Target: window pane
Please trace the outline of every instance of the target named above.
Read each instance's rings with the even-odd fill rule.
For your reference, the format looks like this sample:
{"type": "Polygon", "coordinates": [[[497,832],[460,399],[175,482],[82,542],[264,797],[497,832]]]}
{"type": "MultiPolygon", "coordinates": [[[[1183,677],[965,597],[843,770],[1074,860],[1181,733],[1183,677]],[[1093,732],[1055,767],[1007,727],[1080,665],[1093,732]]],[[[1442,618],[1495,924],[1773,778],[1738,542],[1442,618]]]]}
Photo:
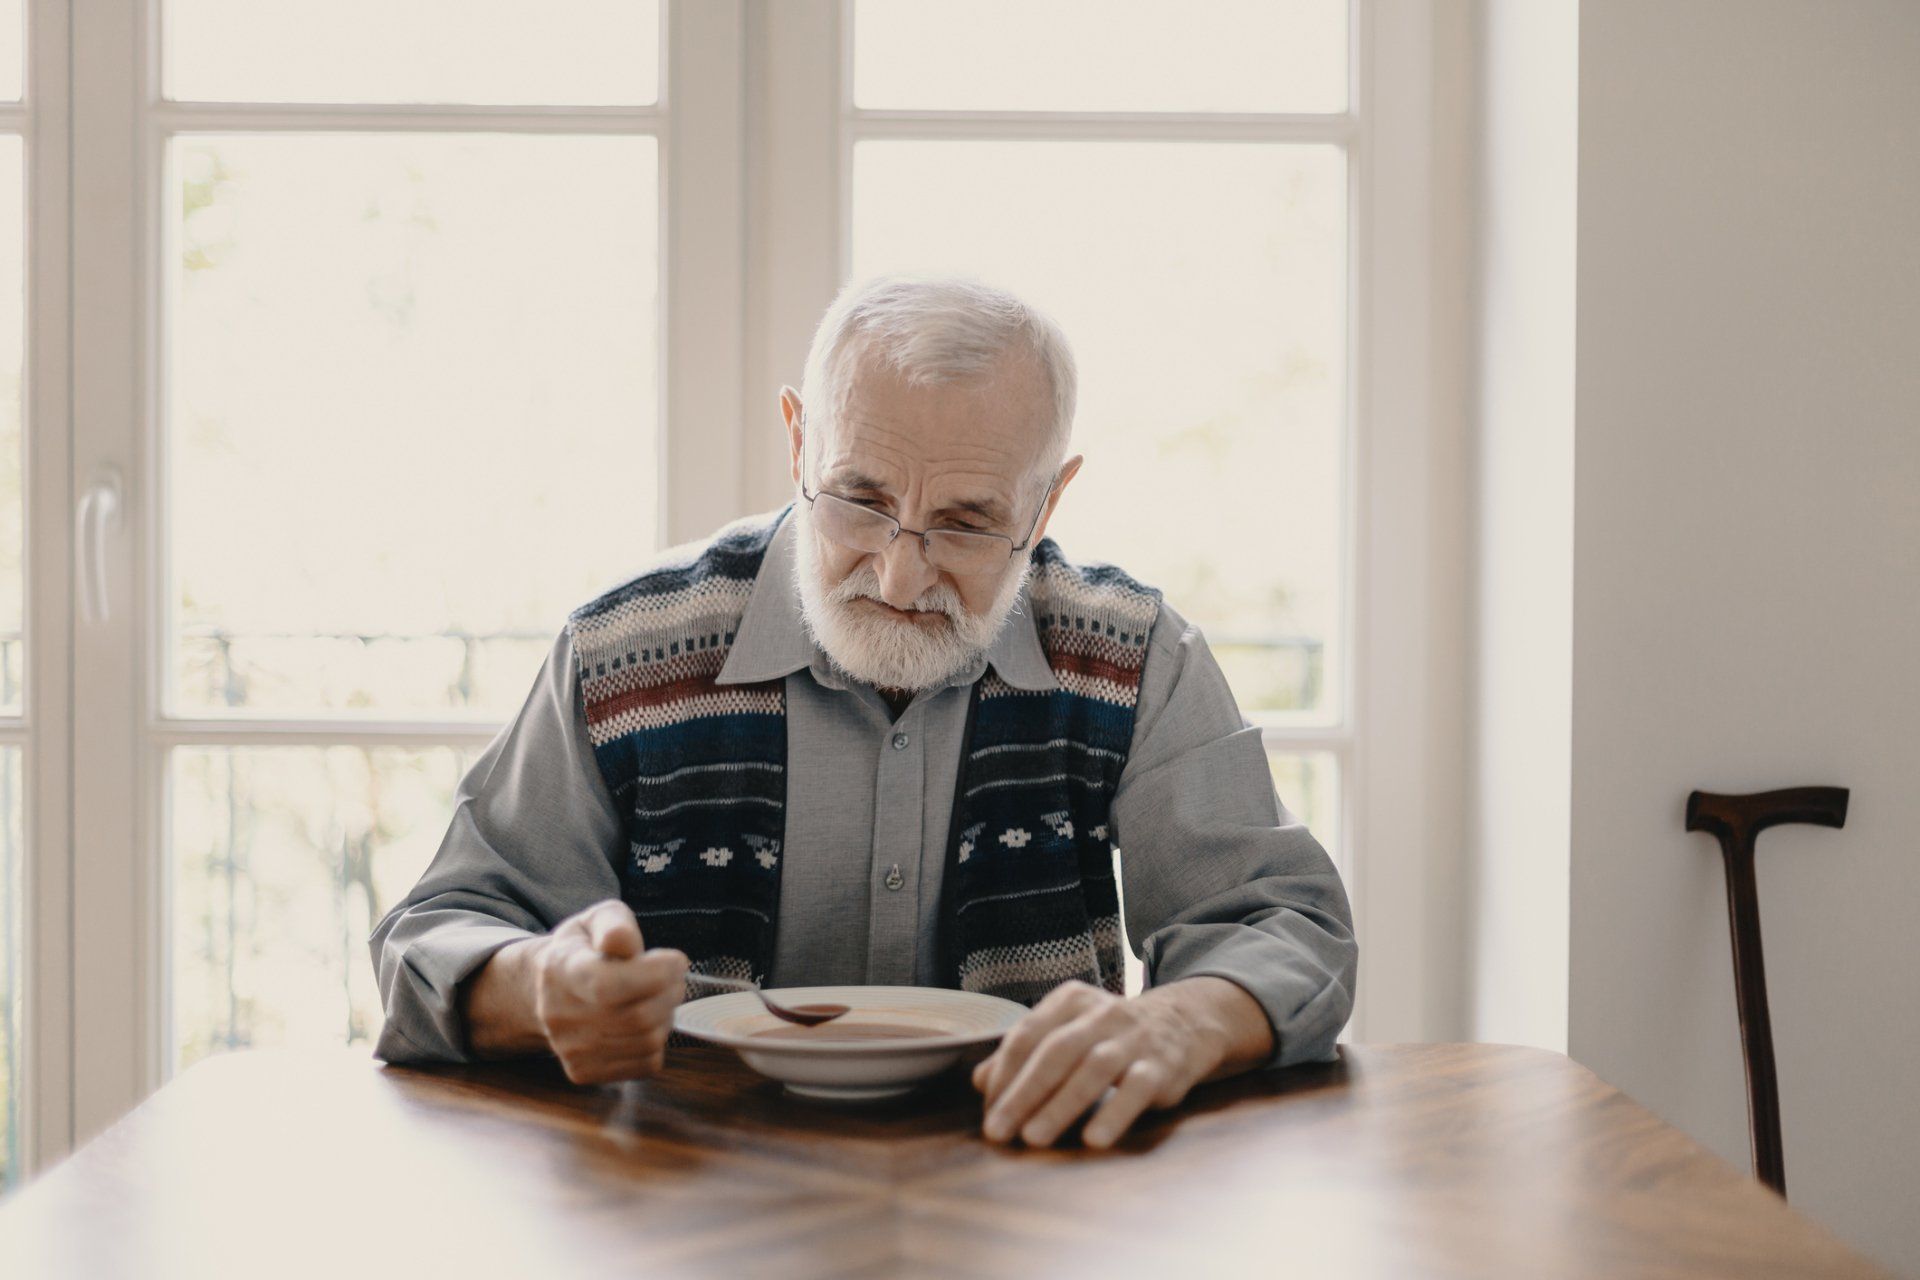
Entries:
{"type": "Polygon", "coordinates": [[[653,138],[471,135],[194,136],[172,142],[167,458],[171,708],[186,712],[512,714],[567,612],[641,563],[657,542],[656,171],[653,138]]]}
{"type": "Polygon", "coordinates": [[[365,939],[388,908],[414,886],[445,834],[456,786],[477,753],[446,748],[221,748],[176,748],[169,760],[172,1062],[177,1069],[215,1052],[241,1047],[369,1044],[381,1026],[382,1011],[365,939]]]}
{"type": "Polygon", "coordinates": [[[166,0],[162,39],[163,81],[167,98],[195,101],[611,105],[645,105],[658,100],[660,16],[656,0],[296,0],[166,0]]]}
{"type": "Polygon", "coordinates": [[[24,0],[0,0],[0,100],[17,101],[22,98],[24,78],[25,46],[24,0]]]}
{"type": "Polygon", "coordinates": [[[1345,864],[1339,823],[1340,811],[1338,791],[1339,778],[1337,761],[1331,753],[1269,751],[1269,762],[1278,796],[1289,812],[1305,824],[1333,859],[1344,868],[1345,864]]]}
{"type": "Polygon", "coordinates": [[[20,135],[0,135],[0,715],[20,715],[24,674],[23,474],[24,268],[24,147],[20,135]]]}
{"type": "Polygon", "coordinates": [[[1114,561],[1163,591],[1176,609],[1204,628],[1244,710],[1337,715],[1328,655],[1339,652],[1343,494],[1346,248],[1344,155],[1330,146],[1279,144],[868,141],[855,147],[852,261],[856,278],[883,271],[958,271],[1010,288],[1055,315],[1073,343],[1081,374],[1075,445],[1088,461],[1063,498],[1050,530],[1071,556],[1114,561]]]}
{"type": "Polygon", "coordinates": [[[22,753],[18,747],[0,747],[0,1191],[17,1181],[22,1173],[21,1116],[24,1099],[19,1086],[23,1058],[24,964],[23,930],[24,844],[22,753]]]}
{"type": "Polygon", "coordinates": [[[854,93],[856,106],[879,109],[1248,112],[1342,112],[1347,102],[1347,17],[1345,0],[1192,0],[1175,6],[1161,0],[855,0],[854,93]]]}

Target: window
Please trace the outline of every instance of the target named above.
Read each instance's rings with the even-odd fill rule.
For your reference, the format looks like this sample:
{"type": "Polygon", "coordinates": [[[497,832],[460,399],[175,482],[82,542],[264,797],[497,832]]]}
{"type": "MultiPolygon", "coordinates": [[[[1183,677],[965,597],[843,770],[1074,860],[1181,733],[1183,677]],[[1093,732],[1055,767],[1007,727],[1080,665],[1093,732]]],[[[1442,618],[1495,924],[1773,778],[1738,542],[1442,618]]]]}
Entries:
{"type": "Polygon", "coordinates": [[[153,550],[165,608],[159,695],[166,811],[167,1066],[180,1067],[215,1049],[279,1043],[367,1042],[380,1022],[364,937],[430,859],[476,739],[514,712],[566,612],[645,558],[659,530],[657,277],[659,168],[655,118],[569,115],[584,102],[645,109],[657,101],[660,13],[649,4],[578,5],[552,23],[532,4],[499,6],[493,23],[465,23],[454,4],[293,6],[288,14],[214,0],[171,0],[161,8],[165,103],[197,101],[195,122],[171,128],[162,113],[161,411],[154,424],[165,473],[153,550]],[[542,117],[468,129],[451,105],[541,104],[542,117]],[[356,26],[388,28],[378,57],[349,56],[356,26]],[[283,121],[255,110],[262,101],[328,104],[283,121]],[[432,104],[384,111],[377,131],[352,114],[353,104],[432,104]],[[421,721],[471,721],[448,732],[421,721]]]}
{"type": "Polygon", "coordinates": [[[1113,560],[1156,587],[1208,636],[1245,712],[1264,726],[1281,798],[1340,856],[1334,821],[1347,731],[1344,680],[1348,302],[1347,41],[1344,0],[1186,6],[1172,23],[1164,6],[1058,0],[994,5],[859,0],[852,8],[852,100],[843,121],[851,163],[846,219],[852,279],[890,270],[965,271],[1011,288],[1056,315],[1073,341],[1081,377],[1075,448],[1090,458],[1049,530],[1073,555],[1113,560]]]}
{"type": "MultiPolygon", "coordinates": [[[[1430,552],[1458,495],[1432,430],[1433,16],[1424,6],[1309,0],[1293,3],[844,3],[768,5],[746,63],[757,97],[746,142],[748,275],[744,368],[748,440],[769,436],[778,387],[799,378],[801,355],[825,303],[848,278],[889,267],[964,264],[1024,292],[1062,317],[1084,366],[1077,442],[1090,458],[1051,529],[1071,555],[1117,560],[1158,586],[1210,636],[1245,712],[1261,726],[1282,799],[1313,826],[1340,862],[1362,936],[1393,939],[1362,965],[1352,1036],[1413,1039],[1426,1034],[1431,956],[1446,946],[1427,867],[1446,813],[1426,748],[1446,700],[1433,685],[1440,605],[1465,589],[1430,552]],[[1146,530],[1163,512],[1206,525],[1238,557],[1234,572],[1213,574],[1146,530]]],[[[745,477],[748,505],[770,507],[788,494],[784,461],[770,445],[745,477]]]]}
{"type": "MultiPolygon", "coordinates": [[[[1090,459],[1051,530],[1073,556],[1124,564],[1203,628],[1266,743],[1279,793],[1341,860],[1363,915],[1368,869],[1414,853],[1377,845],[1396,722],[1369,698],[1371,672],[1416,668],[1365,602],[1419,561],[1419,530],[1381,524],[1377,468],[1418,415],[1378,416],[1367,388],[1418,361],[1374,329],[1381,307],[1380,246],[1419,269],[1418,202],[1392,184],[1420,118],[1369,74],[1378,38],[1405,65],[1425,50],[1420,24],[1358,0],[1221,0],[1182,6],[1090,0],[700,2],[497,0],[480,22],[460,0],[31,4],[21,49],[0,42],[0,1088],[7,1169],[48,1162],[198,1057],[243,1045],[366,1043],[380,1016],[364,936],[437,848],[458,780],[520,702],[568,610],[633,572],[656,549],[790,498],[776,391],[797,381],[814,324],[843,281],[883,270],[961,268],[1023,292],[1063,320],[1082,364],[1078,446],[1090,459]]],[[[0,32],[23,30],[22,6],[0,3],[0,32]]]]}
{"type": "Polygon", "coordinates": [[[125,266],[76,272],[73,311],[90,340],[74,347],[74,489],[121,521],[83,522],[76,552],[88,601],[74,632],[74,878],[71,1089],[45,1082],[41,1160],[102,1125],[174,1070],[229,1047],[367,1043],[380,1016],[364,938],[438,847],[458,780],[525,695],[569,609],[631,573],[667,538],[663,276],[669,107],[663,6],[636,0],[490,4],[482,23],[463,4],[152,2],[79,14],[70,32],[40,29],[34,46],[73,60],[76,111],[74,261],[125,266]],[[114,49],[140,49],[141,78],[129,84],[114,49]]]}

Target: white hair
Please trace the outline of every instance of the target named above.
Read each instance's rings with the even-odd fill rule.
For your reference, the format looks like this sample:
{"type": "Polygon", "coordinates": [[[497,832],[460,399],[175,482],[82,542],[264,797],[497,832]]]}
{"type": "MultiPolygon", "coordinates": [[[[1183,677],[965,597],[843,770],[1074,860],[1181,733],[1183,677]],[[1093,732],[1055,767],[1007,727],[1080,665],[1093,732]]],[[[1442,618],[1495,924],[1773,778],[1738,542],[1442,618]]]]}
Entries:
{"type": "Polygon", "coordinates": [[[1055,466],[1065,454],[1076,406],[1077,376],[1075,361],[1063,329],[1051,317],[1010,293],[969,277],[886,275],[845,286],[819,322],[807,359],[801,393],[811,421],[829,429],[846,401],[851,355],[877,360],[916,387],[988,374],[1007,356],[1035,360],[1050,387],[1053,413],[1038,465],[1055,466]]]}

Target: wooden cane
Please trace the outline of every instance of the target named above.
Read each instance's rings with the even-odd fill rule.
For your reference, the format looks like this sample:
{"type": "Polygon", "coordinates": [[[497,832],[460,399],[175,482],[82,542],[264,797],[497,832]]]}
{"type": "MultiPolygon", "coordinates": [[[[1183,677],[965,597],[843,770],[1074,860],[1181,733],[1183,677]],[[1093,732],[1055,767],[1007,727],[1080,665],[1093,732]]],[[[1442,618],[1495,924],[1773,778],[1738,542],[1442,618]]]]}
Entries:
{"type": "Polygon", "coordinates": [[[1751,1146],[1755,1172],[1759,1179],[1785,1198],[1784,1165],[1777,1082],[1763,960],[1754,855],[1757,833],[1769,827],[1791,823],[1844,827],[1850,791],[1836,787],[1802,787],[1745,795],[1728,795],[1693,791],[1688,798],[1685,821],[1686,830],[1706,832],[1718,838],[1726,870],[1735,985],[1748,1089],[1751,1146]]]}

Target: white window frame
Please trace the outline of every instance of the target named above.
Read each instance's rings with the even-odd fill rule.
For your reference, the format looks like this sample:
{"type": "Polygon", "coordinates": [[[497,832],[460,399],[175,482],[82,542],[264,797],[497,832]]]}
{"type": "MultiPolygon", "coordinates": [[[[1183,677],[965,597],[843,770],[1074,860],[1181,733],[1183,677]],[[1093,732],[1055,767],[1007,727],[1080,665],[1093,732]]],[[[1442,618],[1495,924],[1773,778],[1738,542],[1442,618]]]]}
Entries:
{"type": "Polygon", "coordinates": [[[70,108],[67,49],[70,11],[66,0],[28,0],[23,103],[0,108],[4,126],[25,136],[25,320],[23,514],[27,534],[24,559],[26,684],[21,716],[0,719],[0,742],[22,748],[24,769],[21,946],[23,993],[19,1152],[24,1176],[43,1166],[67,1148],[72,1111],[71,857],[70,588],[70,415],[74,390],[70,378],[70,108]]]}
{"type": "MultiPolygon", "coordinates": [[[[166,138],[178,132],[347,130],[587,132],[656,136],[661,160],[661,542],[691,538],[734,514],[741,504],[739,307],[712,304],[740,294],[741,0],[665,3],[661,101],[649,107],[355,106],[171,102],[160,98],[159,0],[78,8],[72,32],[75,188],[73,325],[89,339],[73,349],[72,474],[82,486],[110,470],[123,477],[127,521],[104,547],[109,623],[76,630],[71,715],[78,730],[71,805],[71,947],[62,984],[49,971],[42,1012],[71,1009],[70,1037],[51,1024],[36,1028],[36,1043],[67,1042],[68,1098],[63,1108],[42,1071],[34,1089],[40,1118],[28,1168],[38,1168],[109,1123],[163,1081],[167,1073],[166,752],[185,745],[485,746],[500,722],[472,719],[248,719],[246,723],[164,713],[163,448],[163,160],[166,138]]],[[[58,507],[70,511],[79,494],[71,484],[58,507]]]]}
{"type": "Polygon", "coordinates": [[[839,285],[847,258],[847,187],[854,134],[998,130],[996,136],[1338,137],[1349,150],[1351,261],[1345,717],[1339,729],[1265,728],[1269,746],[1332,752],[1340,763],[1343,843],[1364,953],[1353,1039],[1420,1037],[1428,992],[1429,706],[1433,699],[1424,635],[1437,594],[1459,589],[1425,558],[1434,471],[1428,438],[1431,16],[1412,0],[1354,0],[1353,109],[1337,118],[853,112],[844,85],[851,0],[666,0],[662,101],[652,108],[328,107],[168,103],[159,98],[158,0],[70,7],[61,0],[30,0],[29,105],[0,114],[29,133],[28,708],[22,719],[0,722],[0,739],[28,749],[26,1169],[39,1170],[142,1099],[165,1078],[164,753],[181,744],[485,745],[499,724],[464,720],[251,721],[244,725],[162,715],[160,505],[162,143],[176,129],[420,129],[654,133],[660,145],[662,540],[695,539],[737,513],[780,506],[791,494],[775,403],[779,385],[797,381],[814,325],[839,285]],[[73,618],[73,513],[83,487],[109,468],[123,476],[125,521],[105,547],[108,625],[82,625],[73,618]]]}
{"type": "Polygon", "coordinates": [[[1355,1015],[1347,1033],[1352,1040],[1425,1038],[1433,1025],[1434,953],[1441,948],[1429,867],[1439,790],[1428,745],[1435,691],[1429,669],[1435,602],[1464,590],[1464,570],[1428,563],[1434,504],[1429,313],[1433,16],[1420,0],[1352,0],[1349,110],[1339,115],[858,110],[851,103],[852,0],[783,0],[754,11],[765,25],[749,35],[747,84],[754,95],[749,152],[747,387],[748,499],[757,510],[788,501],[792,483],[773,408],[782,383],[797,384],[812,330],[850,268],[851,149],[863,137],[1329,141],[1347,149],[1349,187],[1349,372],[1343,565],[1346,651],[1337,664],[1343,719],[1325,727],[1303,727],[1276,716],[1257,718],[1269,750],[1330,752],[1339,766],[1341,853],[1363,952],[1355,1015]]]}
{"type": "Polygon", "coordinates": [[[1445,373],[1435,359],[1434,209],[1435,13],[1426,0],[1358,0],[1361,126],[1354,140],[1360,199],[1356,232],[1354,412],[1355,528],[1355,688],[1352,888],[1362,954],[1353,1040],[1413,1041],[1454,1036],[1449,1003],[1457,972],[1456,891],[1441,869],[1455,865],[1465,771],[1455,748],[1459,726],[1445,717],[1464,713],[1449,673],[1459,664],[1454,618],[1470,587],[1466,559],[1433,553],[1448,545],[1465,496],[1465,472],[1438,432],[1436,387],[1445,373]]]}

